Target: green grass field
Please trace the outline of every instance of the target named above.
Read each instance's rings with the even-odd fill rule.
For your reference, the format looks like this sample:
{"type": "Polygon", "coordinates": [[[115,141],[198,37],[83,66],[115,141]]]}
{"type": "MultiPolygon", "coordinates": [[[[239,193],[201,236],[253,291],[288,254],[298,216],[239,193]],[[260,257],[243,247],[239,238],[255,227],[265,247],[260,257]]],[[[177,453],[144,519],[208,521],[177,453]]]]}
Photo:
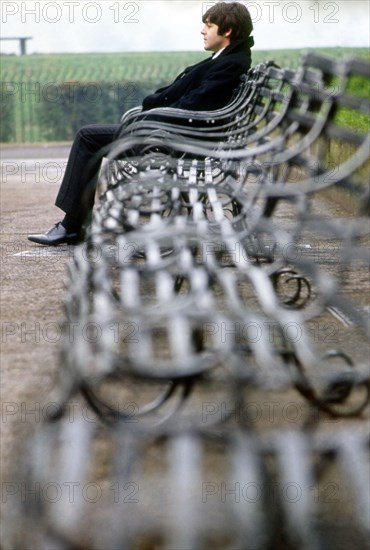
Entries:
{"type": "MultiPolygon", "coordinates": [[[[107,82],[124,81],[143,82],[156,84],[171,79],[186,66],[197,62],[205,58],[209,55],[204,52],[155,52],[153,53],[78,54],[31,55],[22,57],[6,56],[1,56],[1,70],[3,82],[15,82],[36,81],[41,83],[74,81],[85,82],[107,82]]],[[[285,50],[253,50],[253,65],[264,61],[273,60],[282,67],[298,68],[303,50],[293,49],[285,50]]],[[[314,51],[335,57],[346,55],[351,55],[370,58],[369,50],[365,48],[321,48],[314,51]]]]}
{"type": "MultiPolygon", "coordinates": [[[[1,56],[1,73],[2,85],[1,102],[2,112],[0,121],[2,128],[0,141],[15,142],[28,142],[71,139],[76,127],[87,122],[110,122],[117,121],[117,115],[128,108],[140,103],[143,96],[163,84],[171,81],[185,66],[195,63],[209,55],[204,52],[157,52],[151,53],[83,54],[66,54],[15,56],[1,56]],[[105,83],[103,105],[86,100],[82,110],[80,105],[66,104],[66,89],[75,90],[73,86],[89,85],[93,83],[101,85],[105,83]],[[114,86],[119,86],[125,95],[120,104],[114,92],[114,86]],[[108,102],[117,102],[116,108],[106,109],[108,102]],[[65,130],[67,125],[71,126],[70,132],[65,130]],[[53,119],[54,115],[57,119],[57,124],[53,119]]],[[[253,51],[253,65],[273,59],[281,67],[298,68],[303,50],[290,49],[289,50],[253,51]]],[[[352,55],[370,59],[369,50],[365,48],[325,48],[314,50],[320,53],[334,57],[352,55]]],[[[369,117],[355,115],[351,112],[342,112],[338,120],[362,131],[368,130],[369,117]]],[[[369,80],[353,79],[351,85],[354,93],[369,96],[369,80]]]]}

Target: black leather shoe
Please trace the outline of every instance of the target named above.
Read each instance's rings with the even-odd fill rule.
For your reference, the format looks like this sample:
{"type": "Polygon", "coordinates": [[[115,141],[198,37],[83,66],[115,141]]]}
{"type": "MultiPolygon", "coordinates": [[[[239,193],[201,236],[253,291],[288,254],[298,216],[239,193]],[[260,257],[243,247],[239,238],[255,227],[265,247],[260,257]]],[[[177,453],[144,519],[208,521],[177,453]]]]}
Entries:
{"type": "Polygon", "coordinates": [[[54,246],[65,243],[66,244],[76,244],[80,239],[80,233],[78,232],[68,233],[64,227],[61,222],[59,222],[44,234],[29,235],[27,240],[40,244],[45,245],[54,246]]]}

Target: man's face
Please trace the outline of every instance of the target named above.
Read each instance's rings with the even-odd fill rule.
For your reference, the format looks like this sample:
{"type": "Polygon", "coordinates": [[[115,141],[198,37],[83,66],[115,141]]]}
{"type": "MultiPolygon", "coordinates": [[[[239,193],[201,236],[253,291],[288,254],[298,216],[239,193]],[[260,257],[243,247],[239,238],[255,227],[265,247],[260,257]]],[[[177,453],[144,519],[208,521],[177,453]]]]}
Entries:
{"type": "Polygon", "coordinates": [[[207,19],[201,31],[204,41],[204,49],[207,51],[217,52],[230,44],[230,38],[231,30],[226,32],[224,35],[218,35],[218,25],[212,23],[207,19]]]}

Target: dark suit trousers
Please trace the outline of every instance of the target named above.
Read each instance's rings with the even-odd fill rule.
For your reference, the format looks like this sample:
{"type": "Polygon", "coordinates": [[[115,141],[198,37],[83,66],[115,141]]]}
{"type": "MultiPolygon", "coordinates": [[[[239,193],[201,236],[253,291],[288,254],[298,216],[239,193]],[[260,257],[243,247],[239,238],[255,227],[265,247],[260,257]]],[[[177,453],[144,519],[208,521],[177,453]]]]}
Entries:
{"type": "Polygon", "coordinates": [[[94,198],[99,172],[104,151],[106,151],[108,146],[113,142],[120,125],[116,124],[111,124],[107,125],[90,125],[82,127],[76,134],[70,153],[65,173],[55,202],[56,206],[82,223],[86,217],[90,214],[94,203],[94,198]]]}

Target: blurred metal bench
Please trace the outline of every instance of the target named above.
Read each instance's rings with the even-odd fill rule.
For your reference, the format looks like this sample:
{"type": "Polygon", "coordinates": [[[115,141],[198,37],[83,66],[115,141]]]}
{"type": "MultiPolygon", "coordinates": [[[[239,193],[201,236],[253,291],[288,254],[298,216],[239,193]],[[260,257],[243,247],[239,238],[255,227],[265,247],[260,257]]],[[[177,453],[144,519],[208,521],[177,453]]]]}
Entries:
{"type": "Polygon", "coordinates": [[[334,60],[308,53],[297,72],[267,64],[253,69],[229,106],[217,113],[186,113],[163,108],[146,114],[134,109],[122,120],[122,135],[113,146],[99,184],[101,196],[84,244],[75,248],[66,295],[66,332],[61,357],[61,376],[52,398],[56,411],[40,430],[26,454],[27,467],[17,473],[22,483],[47,485],[53,479],[58,487],[76,487],[75,497],[65,494],[53,504],[45,498],[37,506],[16,500],[14,529],[16,541],[28,540],[33,548],[182,548],[337,548],[339,543],[362,549],[369,535],[367,474],[369,463],[369,436],[363,421],[369,404],[368,323],[365,310],[343,292],[353,270],[367,270],[365,193],[357,217],[343,221],[315,211],[314,200],[321,190],[340,185],[358,192],[358,171],[368,160],[369,136],[343,126],[336,114],[342,107],[369,114],[369,98],[353,96],[347,89],[351,75],[368,79],[368,63],[352,59],[334,60]],[[346,315],[357,335],[335,343],[318,342],[312,329],[332,308],[346,315]],[[264,404],[299,413],[293,431],[283,419],[259,416],[264,404]],[[349,153],[333,168],[329,155],[332,140],[349,145],[349,153]],[[314,242],[335,241],[341,252],[328,264],[327,248],[315,250],[314,242]],[[71,423],[69,405],[73,401],[82,415],[71,423]]]}

